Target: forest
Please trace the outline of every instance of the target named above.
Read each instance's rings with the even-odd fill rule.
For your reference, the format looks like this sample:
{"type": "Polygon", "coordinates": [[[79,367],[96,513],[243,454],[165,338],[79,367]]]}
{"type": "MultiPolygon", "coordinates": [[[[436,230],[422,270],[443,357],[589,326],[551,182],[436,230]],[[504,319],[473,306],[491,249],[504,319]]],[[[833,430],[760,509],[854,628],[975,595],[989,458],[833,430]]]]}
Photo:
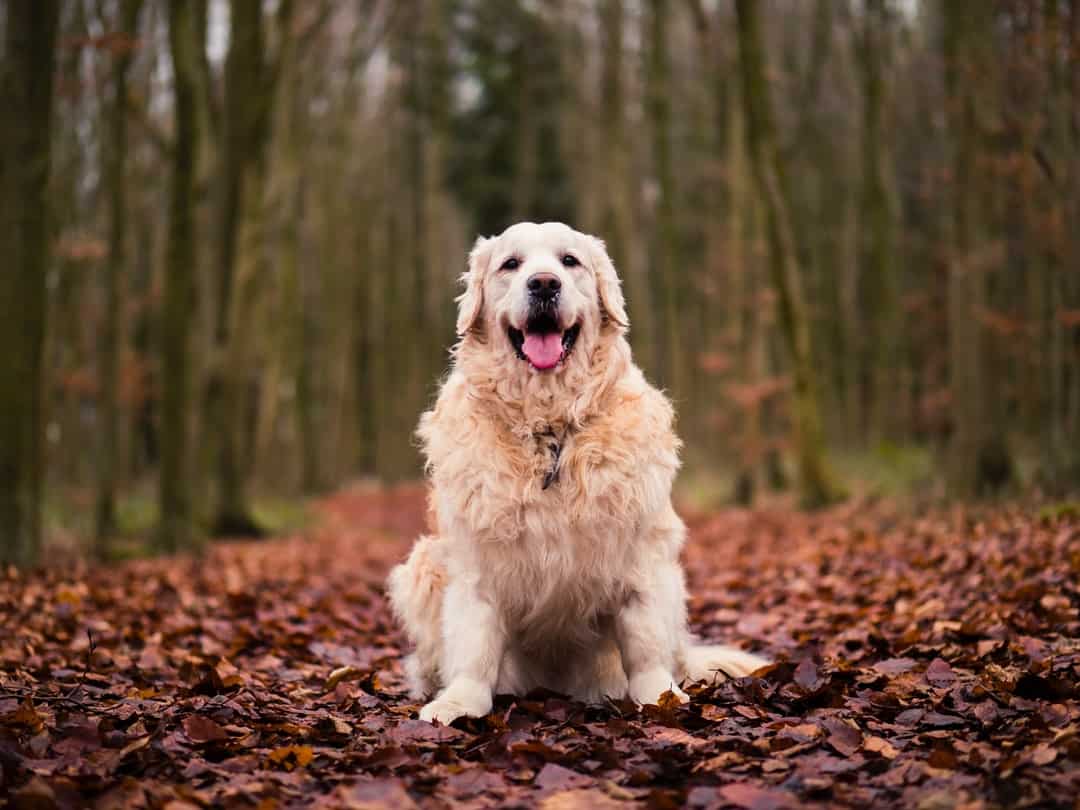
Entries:
{"type": "Polygon", "coordinates": [[[1076,807],[1080,778],[1080,0],[0,0],[0,460],[0,808],[501,807],[581,808],[1076,807]],[[624,283],[635,362],[673,400],[685,449],[674,502],[689,531],[683,551],[690,629],[705,642],[736,644],[772,662],[743,677],[681,683],[691,702],[663,692],[656,706],[615,698],[589,705],[546,690],[496,697],[489,715],[429,725],[405,685],[405,641],[385,597],[386,574],[427,528],[423,469],[414,429],[450,365],[461,276],[473,240],[523,220],[560,220],[604,240],[624,283]]]}
{"type": "Polygon", "coordinates": [[[626,286],[636,358],[677,403],[689,476],[716,499],[746,503],[788,486],[810,507],[866,490],[864,479],[897,478],[926,495],[965,498],[1021,491],[1066,492],[1080,476],[1080,120],[1077,4],[1071,0],[805,0],[801,2],[373,0],[190,0],[6,2],[1,13],[3,83],[3,236],[11,268],[4,274],[0,515],[5,559],[38,560],[49,536],[59,550],[108,557],[110,540],[135,525],[162,550],[186,548],[208,535],[258,535],[258,499],[286,502],[354,480],[407,481],[421,472],[411,431],[447,365],[457,284],[468,244],[517,220],[562,220],[605,239],[626,286]]]}

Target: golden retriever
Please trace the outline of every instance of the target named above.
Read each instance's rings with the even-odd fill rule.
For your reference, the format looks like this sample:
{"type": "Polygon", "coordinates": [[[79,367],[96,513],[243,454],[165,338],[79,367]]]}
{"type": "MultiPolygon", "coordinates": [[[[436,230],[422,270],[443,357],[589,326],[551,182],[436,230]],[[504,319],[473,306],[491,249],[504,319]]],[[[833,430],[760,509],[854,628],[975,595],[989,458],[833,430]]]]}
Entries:
{"type": "Polygon", "coordinates": [[[684,575],[678,558],[686,530],[671,504],[671,486],[680,462],[671,405],[634,364],[626,337],[628,321],[619,279],[602,242],[559,223],[519,223],[494,238],[479,238],[470,254],[459,311],[452,369],[433,408],[422,416],[418,432],[426,457],[438,535],[419,538],[406,562],[392,570],[388,585],[390,603],[415,649],[404,662],[414,698],[430,700],[419,713],[423,720],[449,723],[458,717],[487,715],[495,693],[522,694],[541,686],[587,701],[628,697],[641,704],[657,702],[668,689],[685,702],[680,681],[749,674],[767,661],[734,648],[693,644],[687,626],[684,575]]]}

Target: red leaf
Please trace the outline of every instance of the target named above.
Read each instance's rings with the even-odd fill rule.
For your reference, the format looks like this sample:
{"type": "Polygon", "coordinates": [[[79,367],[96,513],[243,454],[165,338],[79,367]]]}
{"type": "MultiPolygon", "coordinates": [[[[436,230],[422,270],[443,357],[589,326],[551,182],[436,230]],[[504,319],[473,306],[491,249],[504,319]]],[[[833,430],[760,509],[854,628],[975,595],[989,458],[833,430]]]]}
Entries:
{"type": "Polygon", "coordinates": [[[955,674],[947,662],[940,658],[935,658],[926,671],[926,678],[928,682],[934,686],[943,688],[951,686],[957,679],[955,674]]]}
{"type": "Polygon", "coordinates": [[[837,718],[827,718],[822,722],[828,734],[826,741],[834,750],[845,756],[852,756],[862,745],[862,734],[858,729],[837,718]]]}
{"type": "Polygon", "coordinates": [[[202,744],[228,739],[228,735],[220,725],[211,719],[198,715],[191,715],[183,719],[182,724],[185,734],[193,743],[202,744]]]}
{"type": "Polygon", "coordinates": [[[823,681],[815,664],[812,659],[806,658],[801,661],[796,668],[793,678],[794,682],[803,689],[808,692],[814,692],[822,686],[823,681]]]}

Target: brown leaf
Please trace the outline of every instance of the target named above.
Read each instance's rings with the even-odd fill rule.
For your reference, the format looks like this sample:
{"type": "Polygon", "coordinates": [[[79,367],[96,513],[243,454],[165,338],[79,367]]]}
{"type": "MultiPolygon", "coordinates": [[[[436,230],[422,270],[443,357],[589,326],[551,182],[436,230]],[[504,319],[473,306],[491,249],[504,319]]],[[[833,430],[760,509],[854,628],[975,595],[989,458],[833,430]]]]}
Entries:
{"type": "Polygon", "coordinates": [[[562,791],[591,786],[594,780],[590,777],[578,773],[560,765],[548,762],[541,770],[534,781],[535,785],[545,791],[562,791]]]}
{"type": "Polygon", "coordinates": [[[892,658],[875,663],[872,668],[879,673],[888,677],[892,677],[909,671],[915,668],[919,662],[909,658],[892,658]]]}
{"type": "Polygon", "coordinates": [[[126,756],[142,750],[151,742],[148,734],[147,737],[137,737],[120,749],[120,758],[122,759],[126,756]]]}
{"type": "Polygon", "coordinates": [[[735,782],[719,788],[718,793],[726,803],[748,810],[779,810],[795,806],[790,795],[781,791],[747,782],[735,782]]]}
{"type": "Polygon", "coordinates": [[[934,686],[944,688],[951,686],[957,679],[955,674],[947,662],[940,658],[936,658],[931,663],[927,669],[925,675],[928,682],[934,686]]]}
{"type": "Polygon", "coordinates": [[[872,736],[868,736],[863,739],[862,747],[864,751],[876,753],[889,760],[895,759],[898,756],[899,752],[890,742],[880,737],[872,736]]]}
{"type": "Polygon", "coordinates": [[[1049,765],[1057,759],[1058,755],[1058,751],[1046,744],[1040,744],[1031,750],[1028,755],[1032,763],[1038,766],[1042,766],[1049,765]]]}
{"type": "Polygon", "coordinates": [[[420,719],[409,719],[401,722],[389,732],[388,736],[397,743],[442,742],[458,739],[466,736],[464,732],[451,726],[436,726],[420,719]]]}
{"type": "Polygon", "coordinates": [[[190,715],[182,720],[182,725],[185,733],[192,742],[198,744],[204,744],[228,739],[228,734],[220,725],[211,719],[198,715],[190,715]]]}
{"type": "Polygon", "coordinates": [[[860,749],[862,742],[862,735],[859,729],[842,720],[835,718],[827,718],[822,722],[827,732],[826,743],[839,753],[845,756],[850,756],[860,749]]]}
{"type": "Polygon", "coordinates": [[[338,684],[344,681],[352,681],[362,679],[367,673],[353,666],[342,666],[332,671],[325,681],[324,690],[328,692],[333,691],[338,684]]]}
{"type": "Polygon", "coordinates": [[[415,810],[418,806],[408,793],[402,780],[390,777],[358,782],[352,785],[341,785],[334,791],[334,797],[340,805],[348,810],[415,810]]]}
{"type": "Polygon", "coordinates": [[[804,690],[808,692],[813,692],[822,686],[823,681],[819,674],[818,668],[811,658],[805,658],[799,663],[794,672],[793,681],[804,690]]]}
{"type": "Polygon", "coordinates": [[[662,693],[658,700],[657,706],[662,710],[672,712],[680,708],[683,704],[682,700],[670,689],[662,693]]]}

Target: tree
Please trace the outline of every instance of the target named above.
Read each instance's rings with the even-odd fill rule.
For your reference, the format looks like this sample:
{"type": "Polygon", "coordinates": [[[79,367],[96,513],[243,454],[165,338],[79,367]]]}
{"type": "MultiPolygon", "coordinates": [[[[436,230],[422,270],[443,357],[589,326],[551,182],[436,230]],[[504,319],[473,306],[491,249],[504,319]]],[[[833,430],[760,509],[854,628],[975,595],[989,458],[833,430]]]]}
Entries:
{"type": "Polygon", "coordinates": [[[865,427],[871,434],[889,435],[888,425],[896,423],[896,380],[899,374],[897,343],[899,325],[896,318],[897,281],[895,274],[894,216],[887,149],[889,138],[885,119],[886,75],[891,45],[891,13],[885,0],[867,0],[860,23],[854,34],[862,95],[860,219],[859,234],[859,265],[862,311],[868,314],[862,320],[860,331],[864,338],[859,366],[860,400],[867,423],[865,427]]]}
{"type": "Polygon", "coordinates": [[[117,476],[118,382],[120,303],[120,285],[126,270],[127,209],[126,190],[128,91],[128,74],[135,46],[134,35],[142,0],[122,0],[117,27],[118,38],[112,52],[111,80],[113,96],[108,122],[109,140],[105,171],[109,200],[109,246],[105,269],[105,310],[101,334],[100,361],[101,444],[98,455],[98,483],[94,531],[97,557],[106,557],[108,538],[115,526],[115,493],[117,476]]]}
{"type": "MultiPolygon", "coordinates": [[[[251,360],[252,318],[265,264],[264,243],[265,202],[264,192],[277,66],[267,58],[261,0],[231,0],[230,42],[225,67],[225,97],[219,167],[217,266],[218,287],[214,323],[216,356],[209,383],[209,417],[216,439],[214,474],[217,486],[216,514],[211,523],[213,533],[228,536],[259,536],[264,532],[254,517],[249,500],[247,458],[251,360]]],[[[279,37],[290,37],[293,2],[286,0],[277,7],[279,37]]]]}
{"type": "Polygon", "coordinates": [[[801,500],[808,507],[818,507],[838,499],[842,494],[825,460],[824,435],[819,410],[810,331],[802,290],[799,260],[791,214],[791,196],[775,137],[769,86],[767,82],[757,0],[736,0],[741,79],[748,151],[753,175],[763,209],[768,246],[770,279],[776,295],[781,329],[792,367],[795,438],[801,500]]]}
{"type": "Polygon", "coordinates": [[[951,192],[948,285],[949,307],[949,360],[953,431],[949,453],[948,474],[950,491],[957,497],[970,497],[996,489],[1012,478],[1012,464],[1002,431],[994,430],[995,415],[1001,407],[989,401],[986,380],[989,368],[982,322],[988,303],[987,279],[990,256],[983,224],[987,197],[980,187],[979,159],[986,152],[985,137],[979,122],[978,104],[984,94],[990,67],[994,9],[979,0],[956,0],[943,6],[946,104],[950,132],[953,185],[951,192]]]}
{"type": "Polygon", "coordinates": [[[3,51],[0,55],[0,103],[5,119],[0,131],[0,244],[4,245],[6,269],[0,274],[0,343],[4,348],[0,362],[0,512],[0,561],[34,564],[39,556],[41,542],[42,454],[43,427],[42,368],[46,313],[46,273],[48,265],[49,204],[46,195],[50,170],[54,71],[59,10],[57,0],[18,0],[7,4],[3,51]]]}
{"type": "Polygon", "coordinates": [[[672,88],[670,79],[668,17],[671,11],[667,0],[650,0],[647,28],[646,105],[651,141],[651,153],[657,190],[654,232],[651,247],[651,265],[649,270],[651,300],[657,311],[652,372],[661,386],[670,385],[680,391],[680,370],[681,356],[679,334],[679,291],[682,285],[675,214],[675,189],[671,135],[671,102],[672,88]]]}
{"type": "Polygon", "coordinates": [[[495,234],[519,219],[574,221],[577,211],[560,142],[560,108],[566,96],[558,61],[559,39],[543,5],[496,4],[472,1],[464,3],[458,30],[463,75],[479,90],[473,102],[457,110],[452,121],[453,139],[447,169],[450,185],[467,211],[471,213],[471,226],[475,233],[495,234]]]}
{"type": "Polygon", "coordinates": [[[188,417],[191,405],[190,339],[195,271],[195,185],[200,134],[197,118],[198,59],[203,46],[196,23],[195,0],[169,0],[168,26],[173,69],[175,134],[172,149],[168,235],[161,331],[161,467],[159,479],[160,524],[158,531],[159,549],[168,553],[188,548],[192,540],[192,523],[188,417]]]}

